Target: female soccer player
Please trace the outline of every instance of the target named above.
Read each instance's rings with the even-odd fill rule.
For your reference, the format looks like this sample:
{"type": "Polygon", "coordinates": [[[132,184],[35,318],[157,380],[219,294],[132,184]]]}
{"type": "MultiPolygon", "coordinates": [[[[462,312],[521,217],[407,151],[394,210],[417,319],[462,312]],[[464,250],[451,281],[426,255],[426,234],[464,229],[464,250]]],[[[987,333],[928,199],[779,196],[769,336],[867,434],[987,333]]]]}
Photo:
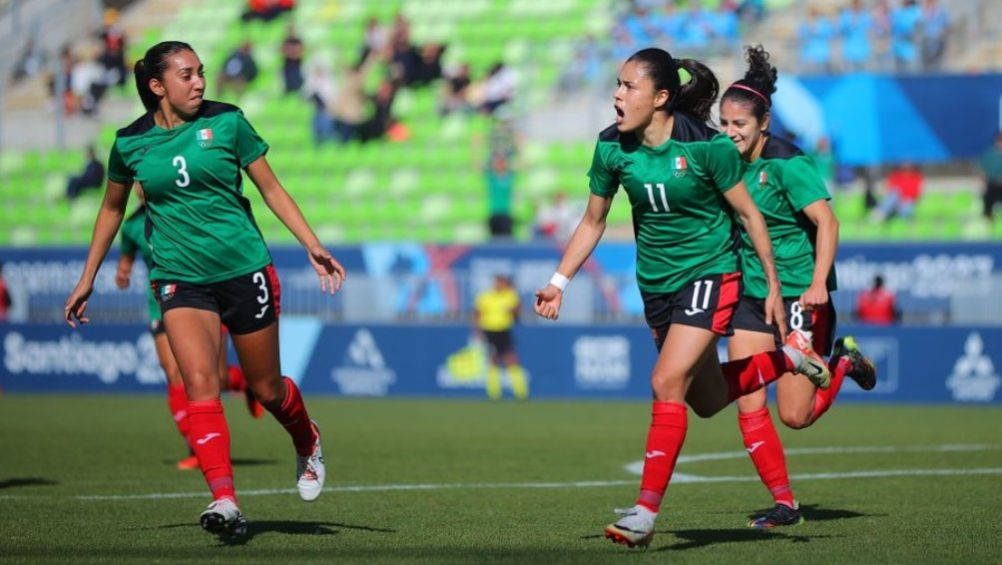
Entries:
{"type": "Polygon", "coordinates": [[[606,537],[631,547],[650,544],[656,517],[687,430],[687,401],[700,417],[709,417],[740,396],[766,385],[789,370],[802,371],[824,385],[829,377],[827,367],[817,354],[795,342],[778,350],[720,365],[715,346],[720,336],[729,334],[731,317],[740,293],[740,274],[732,240],[731,209],[746,228],[763,265],[769,288],[764,317],[783,326],[780,283],[774,269],[768,231],[742,180],[744,165],[732,142],[723,135],[714,136],[705,124],[718,91],[717,79],[709,69],[694,60],[677,61],[661,49],[644,49],[631,56],[621,69],[615,94],[616,123],[600,134],[589,176],[591,193],[585,214],[570,240],[550,284],[538,291],[535,311],[544,318],[557,319],[565,286],[593,251],[604,231],[607,213],[620,183],[631,201],[637,245],[637,279],[645,304],[645,314],[660,353],[650,378],[654,397],[640,496],[620,520],[604,529],[606,537]],[[691,76],[689,83],[681,85],[679,66],[691,76]]]}
{"type": "MultiPolygon", "coordinates": [[[[832,405],[847,374],[866,390],[872,389],[877,379],[872,363],[863,357],[851,336],[837,340],[833,351],[835,312],[828,293],[836,288],[834,261],[838,240],[838,222],[827,202],[830,197],[812,160],[793,144],[769,135],[771,95],[776,89],[777,70],[769,63],[769,54],[760,46],[747,48],[748,69],[743,78],[725,90],[720,102],[720,126],[749,164],[743,180],[767,224],[783,292],[784,318],[793,335],[810,343],[804,343],[821,355],[832,354],[829,361],[831,380],[828,388],[819,388],[809,380],[792,374],[779,378],[776,387],[780,419],[789,427],[798,429],[811,425],[832,405]]],[[[763,528],[801,523],[803,519],[790,487],[783,449],[768,410],[766,390],[759,390],[738,399],[739,424],[746,448],[764,484],[774,497],[774,508],[748,525],[763,528]]],[[[742,232],[740,250],[744,290],[733,319],[734,334],[727,345],[730,358],[738,358],[774,349],[779,337],[762,316],[762,306],[768,290],[766,277],[748,232],[742,232]]]]}
{"type": "Polygon", "coordinates": [[[121,223],[132,182],[141,182],[148,207],[148,241],[155,264],[150,276],[159,301],[168,338],[186,387],[191,442],[214,500],[200,518],[203,529],[223,535],[245,534],[247,524],[237,505],[230,459],[229,432],[222,408],[217,371],[221,322],[229,328],[238,358],[256,397],[290,433],[297,453],[297,486],[302,499],[312,501],[321,493],[325,474],[319,430],[309,417],[296,384],[281,375],[278,344],[279,284],[270,256],[242,192],[241,169],[245,170],[269,206],[304,246],[324,292],[336,293],[345,277],[344,267],[321,245],[295,203],[276,178],[264,156],[268,148],[236,106],[202,99],[206,83],[200,58],[187,43],[166,41],[150,48],[134,68],[137,87],[147,113],[118,133],[110,155],[106,190],[81,278],[65,304],[67,324],[86,323],[85,310],[97,271],[121,223]]]}
{"type": "MultiPolygon", "coordinates": [[[[150,333],[153,337],[158,358],[167,380],[167,399],[172,418],[188,449],[189,455],[176,464],[181,471],[198,468],[198,461],[190,444],[187,410],[188,403],[183,381],[166,336],[159,305],[151,287],[147,284],[146,289],[150,333]]],[[[143,260],[149,272],[152,267],[150,253],[146,245],[145,225],[146,207],[144,203],[131,214],[122,224],[120,250],[115,279],[117,288],[124,289],[129,287],[134,263],[137,253],[143,260]]],[[[245,376],[238,366],[228,367],[225,342],[223,338],[219,355],[219,377],[221,390],[239,391],[245,394],[249,411],[254,418],[261,418],[264,408],[258,403],[247,385],[245,376]]],[[[144,200],[141,190],[137,188],[137,197],[144,200]]]]}

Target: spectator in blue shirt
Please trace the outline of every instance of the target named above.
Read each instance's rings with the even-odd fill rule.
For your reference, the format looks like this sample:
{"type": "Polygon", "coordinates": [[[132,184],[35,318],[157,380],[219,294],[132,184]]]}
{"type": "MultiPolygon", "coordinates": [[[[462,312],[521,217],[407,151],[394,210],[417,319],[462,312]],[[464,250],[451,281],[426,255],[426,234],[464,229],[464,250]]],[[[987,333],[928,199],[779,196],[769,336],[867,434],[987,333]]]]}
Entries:
{"type": "Polygon", "coordinates": [[[904,0],[902,6],[891,10],[891,24],[892,38],[891,49],[894,57],[896,69],[900,72],[917,71],[920,64],[917,43],[917,36],[922,18],[921,8],[917,4],[915,0],[904,0]]]}
{"type": "Polygon", "coordinates": [[[812,7],[808,9],[807,21],[800,26],[798,33],[798,38],[800,42],[802,68],[804,72],[811,73],[829,72],[831,65],[831,43],[835,30],[830,20],[816,8],[812,7]]]}
{"type": "Polygon", "coordinates": [[[948,12],[937,0],[926,0],[923,9],[923,22],[921,44],[922,61],[924,70],[938,70],[941,64],[946,45],[946,39],[950,24],[948,12]]]}
{"type": "Polygon", "coordinates": [[[842,59],[846,71],[852,72],[864,70],[871,56],[871,34],[873,27],[873,21],[870,15],[864,8],[860,0],[853,0],[851,6],[844,9],[840,14],[839,29],[842,40],[842,59]]]}

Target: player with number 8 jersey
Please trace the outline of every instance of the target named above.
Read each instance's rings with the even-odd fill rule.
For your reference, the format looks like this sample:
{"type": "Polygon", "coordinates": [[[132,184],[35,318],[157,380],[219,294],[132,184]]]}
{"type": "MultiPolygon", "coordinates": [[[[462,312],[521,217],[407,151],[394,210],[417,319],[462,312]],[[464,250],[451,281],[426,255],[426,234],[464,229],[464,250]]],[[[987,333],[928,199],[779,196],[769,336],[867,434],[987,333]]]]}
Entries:
{"type": "Polygon", "coordinates": [[[296,484],[301,498],[309,502],[320,496],[326,476],[318,426],[310,418],[295,381],[281,374],[278,338],[280,284],[269,253],[243,194],[242,175],[245,171],[272,212],[290,229],[307,251],[307,257],[319,277],[321,290],[334,294],[344,280],[345,270],[318,241],[294,200],[278,181],[265,158],[268,147],[236,106],[203,99],[206,84],[202,63],[190,45],[170,40],[151,47],[135,66],[136,87],[147,112],[118,133],[110,157],[106,190],[81,278],[66,302],[65,319],[70,326],[89,321],[84,315],[96,274],[120,226],[133,183],[140,183],[147,199],[146,235],[153,261],[150,276],[163,317],[167,337],[185,382],[190,443],[214,500],[199,518],[205,530],[224,536],[245,535],[248,526],[237,504],[230,454],[230,434],[221,403],[217,364],[221,341],[221,324],[226,324],[252,393],[289,433],[297,456],[296,484]]]}

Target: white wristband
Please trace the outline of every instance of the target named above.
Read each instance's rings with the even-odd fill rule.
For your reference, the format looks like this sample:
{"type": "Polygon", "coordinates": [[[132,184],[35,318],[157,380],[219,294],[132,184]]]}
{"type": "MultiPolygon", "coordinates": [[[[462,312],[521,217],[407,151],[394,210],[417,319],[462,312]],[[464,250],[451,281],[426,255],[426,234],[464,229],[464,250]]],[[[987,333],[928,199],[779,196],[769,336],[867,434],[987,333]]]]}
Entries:
{"type": "Polygon", "coordinates": [[[558,272],[555,272],[550,279],[549,284],[553,285],[563,292],[566,288],[570,281],[570,279],[558,272]]]}

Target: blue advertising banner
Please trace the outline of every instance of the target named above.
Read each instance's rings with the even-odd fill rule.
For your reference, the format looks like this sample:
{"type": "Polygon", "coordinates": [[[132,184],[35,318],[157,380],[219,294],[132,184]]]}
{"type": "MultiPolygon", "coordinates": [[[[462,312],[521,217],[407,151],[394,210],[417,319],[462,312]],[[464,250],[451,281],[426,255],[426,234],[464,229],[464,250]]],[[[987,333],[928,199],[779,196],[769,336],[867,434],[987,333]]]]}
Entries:
{"type": "MultiPolygon", "coordinates": [[[[486,372],[485,347],[473,339],[468,325],[357,325],[326,325],[313,318],[284,317],[281,326],[283,372],[296,379],[306,393],[372,397],[390,396],[483,397],[486,372]]],[[[839,332],[855,334],[864,352],[875,360],[881,378],[875,390],[863,393],[852,381],[844,384],[839,402],[914,403],[1002,403],[1000,368],[1002,364],[1002,328],[978,327],[917,328],[845,326],[839,332]]],[[[63,325],[0,325],[0,388],[6,392],[162,392],[164,383],[150,336],[141,325],[91,325],[75,331],[63,325]]],[[[516,348],[534,398],[621,399],[649,399],[649,373],[656,358],[650,332],[642,326],[519,325],[515,332],[516,348]]]]}

